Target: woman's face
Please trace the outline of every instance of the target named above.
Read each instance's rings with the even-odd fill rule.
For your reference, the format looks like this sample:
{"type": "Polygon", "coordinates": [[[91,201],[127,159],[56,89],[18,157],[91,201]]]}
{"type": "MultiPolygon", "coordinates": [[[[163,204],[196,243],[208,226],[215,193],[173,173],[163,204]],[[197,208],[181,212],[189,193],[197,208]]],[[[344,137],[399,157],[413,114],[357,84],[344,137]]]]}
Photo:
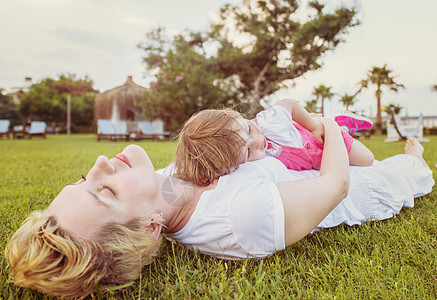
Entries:
{"type": "Polygon", "coordinates": [[[75,183],[67,185],[52,202],[47,209],[47,213],[56,217],[61,227],[85,238],[91,238],[101,226],[109,222],[124,223],[135,218],[150,215],[157,212],[157,200],[159,193],[159,188],[154,168],[145,151],[140,146],[130,145],[125,148],[122,153],[110,159],[104,156],[99,156],[94,165],[88,173],[86,179],[82,179],[75,183]]]}

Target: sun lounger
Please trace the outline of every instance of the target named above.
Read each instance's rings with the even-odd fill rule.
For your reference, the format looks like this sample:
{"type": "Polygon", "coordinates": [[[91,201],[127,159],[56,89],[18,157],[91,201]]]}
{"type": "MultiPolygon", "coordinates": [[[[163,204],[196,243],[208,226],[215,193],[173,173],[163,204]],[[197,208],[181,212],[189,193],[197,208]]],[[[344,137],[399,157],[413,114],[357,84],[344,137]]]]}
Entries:
{"type": "Polygon", "coordinates": [[[9,129],[10,121],[8,120],[0,120],[0,138],[3,138],[3,135],[7,136],[8,140],[9,138],[9,129]]]}
{"type": "Polygon", "coordinates": [[[387,120],[387,137],[384,142],[388,142],[406,140],[412,137],[416,137],[420,142],[427,142],[430,140],[423,137],[423,116],[421,113],[417,119],[417,126],[405,125],[401,124],[400,118],[395,114],[393,108],[390,112],[391,116],[391,120],[387,120]]]}
{"type": "Polygon", "coordinates": [[[116,131],[115,127],[111,121],[109,120],[105,120],[99,119],[97,122],[97,142],[98,140],[99,142],[102,137],[107,137],[111,139],[112,141],[116,141],[117,139],[122,138],[126,140],[127,141],[129,141],[129,134],[127,133],[120,133],[116,131]]]}
{"type": "Polygon", "coordinates": [[[138,126],[140,131],[136,137],[137,140],[150,138],[154,140],[155,142],[159,137],[160,139],[165,138],[169,139],[171,134],[170,132],[166,131],[161,131],[163,132],[156,131],[151,122],[146,121],[138,122],[138,126]]]}
{"type": "Polygon", "coordinates": [[[26,135],[30,138],[32,138],[32,136],[41,136],[41,138],[46,138],[46,123],[41,121],[33,121],[31,124],[30,128],[26,133],[26,135]]]}

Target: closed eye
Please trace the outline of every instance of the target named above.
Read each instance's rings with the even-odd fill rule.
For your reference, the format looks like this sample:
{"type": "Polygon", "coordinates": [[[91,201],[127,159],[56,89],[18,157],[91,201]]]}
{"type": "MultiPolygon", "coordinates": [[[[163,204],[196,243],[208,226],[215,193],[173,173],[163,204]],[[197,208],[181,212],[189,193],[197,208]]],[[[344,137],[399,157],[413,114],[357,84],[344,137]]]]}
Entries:
{"type": "Polygon", "coordinates": [[[109,191],[105,193],[110,193],[110,197],[111,196],[117,197],[116,193],[111,187],[104,185],[102,185],[99,191],[102,192],[109,191]]]}

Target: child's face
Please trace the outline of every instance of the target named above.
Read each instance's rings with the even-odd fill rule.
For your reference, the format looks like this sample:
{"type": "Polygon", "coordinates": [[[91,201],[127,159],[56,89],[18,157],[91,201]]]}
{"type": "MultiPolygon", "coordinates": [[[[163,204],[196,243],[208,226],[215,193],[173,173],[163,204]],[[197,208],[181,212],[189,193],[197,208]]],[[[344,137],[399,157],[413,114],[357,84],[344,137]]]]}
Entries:
{"type": "Polygon", "coordinates": [[[246,143],[242,150],[242,155],[240,159],[240,164],[249,161],[254,161],[263,158],[265,155],[265,151],[267,147],[267,142],[263,134],[262,130],[255,122],[245,119],[239,119],[236,121],[239,128],[239,133],[242,138],[246,141],[246,143]]]}

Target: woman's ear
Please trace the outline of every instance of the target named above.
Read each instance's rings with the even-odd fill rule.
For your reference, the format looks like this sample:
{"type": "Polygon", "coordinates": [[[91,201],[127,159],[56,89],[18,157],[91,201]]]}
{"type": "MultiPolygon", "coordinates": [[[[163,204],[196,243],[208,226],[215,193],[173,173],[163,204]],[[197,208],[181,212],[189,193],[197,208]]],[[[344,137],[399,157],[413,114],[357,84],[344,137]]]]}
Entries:
{"type": "Polygon", "coordinates": [[[152,215],[150,224],[146,227],[146,231],[149,232],[152,237],[156,240],[158,239],[162,231],[164,220],[163,220],[161,215],[157,213],[156,213],[152,215]]]}

